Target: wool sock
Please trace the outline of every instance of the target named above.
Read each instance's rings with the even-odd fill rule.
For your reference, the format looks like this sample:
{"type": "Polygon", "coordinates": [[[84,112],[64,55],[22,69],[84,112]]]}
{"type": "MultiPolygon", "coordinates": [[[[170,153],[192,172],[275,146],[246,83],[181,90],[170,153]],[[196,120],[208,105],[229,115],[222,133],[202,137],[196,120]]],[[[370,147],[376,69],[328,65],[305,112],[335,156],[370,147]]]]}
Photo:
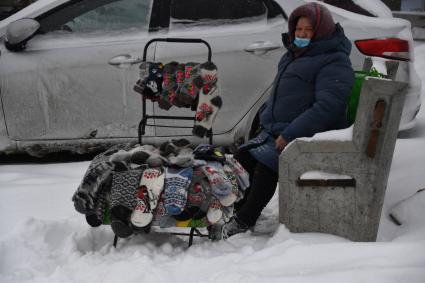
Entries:
{"type": "Polygon", "coordinates": [[[193,171],[193,175],[192,180],[188,192],[187,202],[186,206],[191,209],[191,207],[193,212],[192,219],[200,219],[205,216],[208,209],[208,202],[211,197],[211,188],[206,177],[202,171],[202,169],[196,166],[193,171]]]}
{"type": "Polygon", "coordinates": [[[226,163],[231,169],[232,167],[233,172],[236,176],[237,180],[239,186],[243,191],[250,186],[249,175],[249,174],[237,160],[231,155],[226,155],[226,163]]]}
{"type": "Polygon", "coordinates": [[[227,206],[234,202],[236,196],[233,195],[232,190],[232,184],[226,175],[223,170],[223,166],[218,162],[208,162],[206,166],[202,166],[201,168],[203,172],[207,178],[209,183],[211,187],[212,194],[220,201],[222,205],[227,206]]]}
{"type": "Polygon", "coordinates": [[[99,194],[94,204],[94,206],[93,210],[87,212],[86,215],[86,220],[89,225],[93,227],[97,227],[104,223],[103,221],[105,217],[105,213],[109,213],[107,211],[107,206],[109,205],[110,201],[110,192],[105,187],[99,194]]]}
{"type": "Polygon", "coordinates": [[[185,68],[186,64],[182,63],[178,64],[176,72],[176,81],[177,85],[176,94],[178,95],[183,84],[185,79],[185,68]]]}
{"type": "Polygon", "coordinates": [[[213,197],[212,199],[211,197],[211,201],[209,204],[207,214],[207,219],[210,224],[214,224],[218,222],[222,218],[223,214],[222,210],[222,206],[219,201],[219,200],[213,197]]]}
{"type": "Polygon", "coordinates": [[[165,179],[164,204],[168,215],[178,215],[183,211],[186,204],[188,187],[190,183],[192,177],[192,173],[193,169],[190,167],[182,169],[178,168],[168,167],[166,171],[165,179]]]}
{"type": "Polygon", "coordinates": [[[177,88],[176,74],[178,63],[173,61],[164,65],[163,72],[163,77],[162,90],[158,104],[161,109],[169,110],[172,106],[172,101],[174,100],[175,96],[175,92],[177,88]]]}
{"type": "Polygon", "coordinates": [[[217,66],[212,62],[205,62],[200,65],[200,73],[203,83],[204,86],[208,86],[210,88],[216,85],[217,79],[217,66]]]}
{"type": "Polygon", "coordinates": [[[187,139],[182,138],[180,139],[171,139],[171,141],[167,141],[161,144],[159,148],[159,151],[162,156],[165,157],[172,153],[176,155],[181,149],[186,148],[190,148],[191,144],[190,143],[187,139]]]}
{"type": "Polygon", "coordinates": [[[226,160],[224,148],[222,147],[212,145],[208,144],[199,144],[193,151],[195,158],[195,159],[199,159],[207,161],[217,161],[222,163],[226,160]]]}
{"type": "Polygon", "coordinates": [[[146,80],[146,87],[156,96],[158,96],[162,91],[163,71],[163,64],[161,63],[151,63],[149,66],[149,74],[147,79],[146,80]]]}
{"type": "Polygon", "coordinates": [[[147,87],[147,82],[149,78],[149,72],[150,66],[153,62],[142,62],[139,66],[139,78],[135,84],[133,88],[133,90],[137,92],[146,98],[152,101],[156,101],[158,98],[151,89],[151,88],[147,87]]]}
{"type": "Polygon", "coordinates": [[[111,202],[111,207],[110,211],[111,217],[111,227],[116,235],[123,238],[132,234],[129,220],[132,211],[136,205],[138,189],[142,173],[142,169],[133,169],[120,172],[114,171],[112,175],[111,202]]]}
{"type": "Polygon", "coordinates": [[[222,106],[222,100],[218,93],[217,87],[213,85],[210,89],[207,85],[207,87],[202,88],[199,94],[199,98],[198,102],[197,111],[195,115],[195,124],[192,133],[199,137],[204,137],[209,129],[210,130],[219,110],[222,106]]]}
{"type": "Polygon", "coordinates": [[[149,168],[144,170],[141,178],[140,183],[138,194],[137,203],[131,215],[131,220],[132,224],[136,227],[144,227],[148,225],[152,220],[153,216],[153,211],[157,206],[159,199],[159,197],[163,189],[164,181],[164,172],[160,169],[153,168],[149,168]]]}
{"type": "Polygon", "coordinates": [[[133,169],[129,170],[120,172],[114,171],[112,175],[111,202],[111,214],[115,215],[117,219],[128,220],[128,217],[136,204],[139,185],[142,173],[142,169],[133,169]],[[121,211],[125,211],[123,215],[121,215],[121,211]]]}
{"type": "Polygon", "coordinates": [[[182,167],[192,167],[194,160],[193,150],[190,148],[183,148],[178,151],[177,155],[171,154],[168,159],[169,160],[169,164],[172,165],[182,167]]]}
{"type": "Polygon", "coordinates": [[[177,104],[182,106],[187,107],[191,106],[196,99],[202,86],[202,79],[199,73],[199,64],[190,62],[185,65],[185,72],[184,81],[180,88],[178,95],[178,99],[177,104]]]}

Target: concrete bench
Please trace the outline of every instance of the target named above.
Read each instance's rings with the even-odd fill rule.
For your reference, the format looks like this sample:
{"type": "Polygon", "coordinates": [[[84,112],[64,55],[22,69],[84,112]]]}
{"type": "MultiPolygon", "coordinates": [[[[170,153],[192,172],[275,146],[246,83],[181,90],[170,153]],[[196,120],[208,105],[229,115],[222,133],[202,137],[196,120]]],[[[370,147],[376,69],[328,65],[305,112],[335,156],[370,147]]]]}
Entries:
{"type": "MultiPolygon", "coordinates": [[[[385,192],[396,140],[407,87],[406,83],[389,80],[367,77],[362,86],[356,119],[352,128],[352,135],[347,139],[335,139],[335,135],[330,134],[328,140],[324,132],[321,139],[313,138],[297,139],[287,146],[280,156],[279,163],[279,220],[292,232],[322,232],[341,236],[354,241],[375,241],[376,239],[385,192]],[[328,178],[321,175],[314,179],[301,177],[313,171],[336,175],[338,177],[328,178]]],[[[346,132],[351,129],[340,130],[346,132]]]]}

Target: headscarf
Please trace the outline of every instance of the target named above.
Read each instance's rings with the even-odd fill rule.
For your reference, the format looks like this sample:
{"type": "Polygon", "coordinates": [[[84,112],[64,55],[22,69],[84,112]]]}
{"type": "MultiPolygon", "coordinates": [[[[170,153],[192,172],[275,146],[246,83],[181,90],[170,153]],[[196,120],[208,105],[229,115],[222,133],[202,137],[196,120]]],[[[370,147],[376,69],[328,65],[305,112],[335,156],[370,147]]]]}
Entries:
{"type": "Polygon", "coordinates": [[[295,35],[295,30],[299,17],[305,17],[309,18],[313,26],[314,30],[314,34],[312,40],[318,40],[329,36],[334,33],[335,29],[335,23],[330,12],[326,7],[315,2],[311,2],[298,7],[291,13],[289,18],[288,25],[288,33],[290,42],[294,41],[295,35]]]}

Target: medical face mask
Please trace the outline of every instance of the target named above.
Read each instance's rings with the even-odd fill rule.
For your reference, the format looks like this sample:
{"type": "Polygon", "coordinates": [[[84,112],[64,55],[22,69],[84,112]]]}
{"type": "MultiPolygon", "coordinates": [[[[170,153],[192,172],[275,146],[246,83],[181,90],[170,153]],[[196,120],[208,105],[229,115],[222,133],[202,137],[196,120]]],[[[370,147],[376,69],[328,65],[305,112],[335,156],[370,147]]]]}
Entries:
{"type": "Polygon", "coordinates": [[[294,44],[295,45],[300,48],[301,48],[308,46],[310,43],[310,39],[306,38],[302,38],[296,37],[295,38],[293,42],[294,44]]]}

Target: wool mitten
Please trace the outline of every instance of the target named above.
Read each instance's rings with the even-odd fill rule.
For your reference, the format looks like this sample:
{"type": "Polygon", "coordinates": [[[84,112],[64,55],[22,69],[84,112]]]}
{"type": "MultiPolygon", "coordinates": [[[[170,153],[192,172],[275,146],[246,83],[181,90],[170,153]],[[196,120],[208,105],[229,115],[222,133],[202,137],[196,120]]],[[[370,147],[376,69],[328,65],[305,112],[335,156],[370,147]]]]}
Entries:
{"type": "Polygon", "coordinates": [[[199,72],[199,63],[187,63],[185,66],[185,72],[184,81],[179,90],[177,102],[176,100],[175,105],[181,107],[183,106],[186,107],[191,106],[196,99],[203,84],[199,72]]]}
{"type": "Polygon", "coordinates": [[[206,88],[201,89],[198,102],[197,111],[195,115],[195,124],[192,133],[199,137],[204,137],[209,130],[210,130],[219,110],[222,106],[222,100],[218,93],[217,88],[218,87],[214,86],[210,89],[206,88]]]}
{"type": "Polygon", "coordinates": [[[232,169],[234,174],[236,175],[237,181],[239,186],[243,191],[250,186],[249,174],[243,167],[233,156],[229,155],[225,155],[226,159],[226,164],[232,169]]]}
{"type": "Polygon", "coordinates": [[[203,172],[207,178],[209,183],[211,187],[212,194],[220,201],[222,205],[227,206],[234,202],[236,198],[232,192],[232,184],[226,175],[223,170],[223,166],[218,162],[208,162],[206,166],[202,166],[201,168],[203,172]]]}
{"type": "Polygon", "coordinates": [[[165,178],[164,199],[164,205],[166,209],[168,215],[178,215],[183,211],[186,204],[188,187],[192,178],[192,173],[193,169],[190,167],[182,169],[178,168],[167,167],[165,178]]]}

